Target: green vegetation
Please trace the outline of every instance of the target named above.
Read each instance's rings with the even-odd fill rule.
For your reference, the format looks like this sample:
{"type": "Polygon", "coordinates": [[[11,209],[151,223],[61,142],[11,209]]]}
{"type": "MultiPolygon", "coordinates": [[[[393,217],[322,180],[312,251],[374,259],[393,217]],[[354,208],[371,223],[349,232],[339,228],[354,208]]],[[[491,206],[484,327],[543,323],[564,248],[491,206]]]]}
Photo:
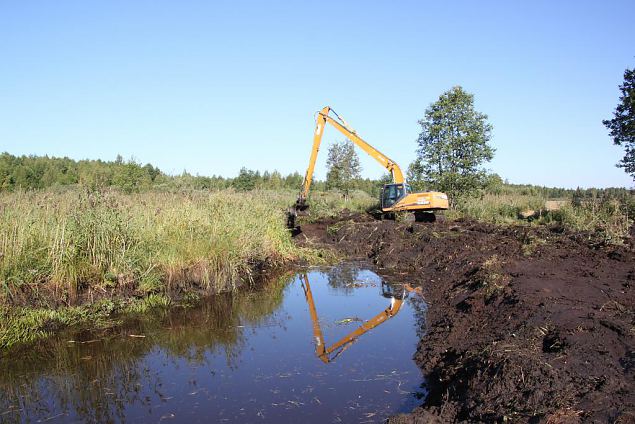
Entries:
{"type": "MultiPolygon", "coordinates": [[[[132,159],[125,161],[118,155],[115,161],[89,160],[77,161],[67,158],[28,156],[15,156],[3,152],[0,156],[0,192],[8,192],[57,187],[74,187],[78,186],[92,190],[115,188],[125,193],[136,193],[153,190],[167,191],[196,190],[219,190],[232,188],[238,191],[263,190],[291,190],[297,192],[303,180],[303,176],[296,172],[285,176],[277,171],[258,171],[242,168],[236,178],[226,178],[218,176],[194,176],[185,171],[179,175],[173,176],[165,174],[158,168],[150,164],[143,165],[132,159]]],[[[348,188],[352,190],[361,190],[373,196],[378,195],[381,183],[372,179],[354,178],[348,188]]],[[[312,188],[316,191],[324,191],[327,187],[325,181],[314,181],[312,188]]]]}
{"type": "Polygon", "coordinates": [[[294,258],[297,253],[284,225],[282,207],[276,207],[276,199],[265,193],[238,194],[231,191],[210,192],[192,192],[177,194],[150,192],[127,196],[113,191],[67,192],[62,193],[42,192],[18,193],[3,196],[0,201],[0,278],[1,284],[0,301],[13,304],[38,301],[44,302],[53,292],[57,301],[74,304],[80,294],[97,296],[99,292],[119,291],[155,293],[180,281],[185,281],[211,291],[222,291],[236,286],[242,278],[250,278],[255,267],[267,264],[275,265],[294,258]]]}
{"type": "MultiPolygon", "coordinates": [[[[55,308],[20,306],[10,308],[5,305],[0,305],[0,349],[8,348],[16,344],[32,342],[47,337],[57,331],[70,326],[90,326],[90,330],[108,328],[118,323],[113,317],[122,314],[141,314],[157,308],[166,308],[174,304],[168,295],[160,294],[151,294],[143,298],[131,297],[127,298],[103,299],[90,304],[55,308]]],[[[178,305],[188,306],[188,302],[179,302],[178,305]]]]}
{"type": "MultiPolygon", "coordinates": [[[[174,193],[157,190],[128,194],[112,189],[92,190],[72,189],[5,193],[0,196],[0,348],[37,339],[56,329],[88,322],[97,327],[107,322],[113,314],[124,312],[143,312],[155,307],[168,307],[176,296],[177,303],[186,303],[201,294],[235,290],[241,283],[253,281],[261,267],[273,268],[298,259],[320,261],[321,252],[299,248],[293,242],[285,226],[284,209],[293,202],[295,192],[258,190],[238,192],[231,189],[216,191],[182,190],[174,193]]],[[[365,192],[355,191],[347,203],[339,193],[314,193],[311,217],[334,216],[346,206],[360,212],[375,202],[365,192]]]]}
{"type": "Polygon", "coordinates": [[[556,225],[564,229],[589,233],[596,239],[609,243],[622,243],[635,219],[635,192],[620,188],[576,190],[553,189],[524,185],[510,185],[506,184],[486,192],[478,198],[461,199],[452,210],[445,212],[449,219],[469,218],[492,223],[507,224],[526,222],[536,225],[556,225]]]}
{"type": "Polygon", "coordinates": [[[29,330],[67,325],[108,315],[99,307],[99,299],[136,297],[146,299],[146,303],[137,303],[135,307],[145,307],[164,302],[162,296],[191,291],[214,292],[233,290],[243,281],[253,280],[256,271],[263,266],[276,266],[311,253],[295,247],[285,227],[282,203],[288,200],[274,193],[256,192],[239,194],[229,190],[214,192],[189,192],[178,194],[155,192],[127,195],[112,191],[17,192],[0,196],[0,300],[3,316],[0,326],[0,346],[7,344],[6,328],[11,327],[19,333],[16,337],[21,340],[37,337],[38,333],[29,330]],[[98,305],[94,308],[72,308],[90,304],[98,305]]]}
{"type": "Polygon", "coordinates": [[[488,174],[482,167],[484,163],[488,162],[493,158],[494,150],[488,143],[491,137],[492,126],[487,121],[487,115],[477,112],[474,107],[474,96],[458,86],[442,94],[437,101],[429,106],[420,122],[421,132],[417,140],[418,146],[418,157],[408,168],[408,180],[418,189],[430,188],[447,193],[452,203],[462,197],[476,195],[488,185],[488,174]]]}
{"type": "Polygon", "coordinates": [[[603,123],[609,130],[615,144],[624,147],[625,154],[621,161],[616,166],[624,168],[625,172],[631,175],[635,182],[635,69],[626,69],[624,75],[624,83],[620,87],[621,94],[618,105],[615,110],[613,119],[603,121],[603,123]]]}
{"type": "Polygon", "coordinates": [[[301,218],[305,221],[313,222],[322,218],[339,216],[345,210],[352,212],[366,212],[378,208],[378,198],[374,196],[370,196],[366,192],[359,190],[349,191],[346,198],[340,191],[337,190],[333,191],[317,191],[310,193],[309,200],[309,216],[301,218]]]}
{"type": "Polygon", "coordinates": [[[361,179],[361,167],[358,156],[354,149],[353,143],[349,140],[345,140],[331,145],[328,152],[327,165],[328,170],[326,182],[327,189],[334,189],[341,190],[344,194],[345,198],[348,198],[349,191],[353,188],[355,181],[361,179]]]}
{"type": "MultiPolygon", "coordinates": [[[[301,177],[295,173],[283,178],[279,173],[258,172],[242,169],[238,178],[167,176],[155,167],[120,160],[109,162],[14,156],[5,154],[0,157],[0,348],[37,339],[66,326],[87,323],[94,327],[109,326],[114,315],[124,312],[142,313],[152,309],[181,304],[193,304],[202,294],[235,290],[241,283],[253,281],[261,267],[274,267],[300,259],[322,261],[323,252],[300,248],[294,244],[285,226],[284,211],[294,202],[301,177]]],[[[622,243],[635,217],[635,197],[631,191],[622,188],[577,190],[508,184],[496,175],[488,175],[479,195],[457,198],[447,215],[449,219],[469,218],[501,224],[556,225],[565,229],[588,232],[592,237],[610,243],[622,243]]],[[[379,188],[386,181],[354,179],[347,200],[339,190],[324,191],[325,182],[318,182],[310,195],[309,221],[339,215],[344,208],[358,213],[376,208],[379,188]]]]}

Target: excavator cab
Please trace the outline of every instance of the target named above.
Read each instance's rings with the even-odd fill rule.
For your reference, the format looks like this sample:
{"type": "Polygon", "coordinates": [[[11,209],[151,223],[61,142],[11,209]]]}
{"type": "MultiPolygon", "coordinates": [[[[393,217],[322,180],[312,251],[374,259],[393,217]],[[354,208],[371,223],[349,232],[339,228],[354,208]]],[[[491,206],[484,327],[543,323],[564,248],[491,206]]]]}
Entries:
{"type": "Polygon", "coordinates": [[[404,197],[410,192],[408,185],[401,183],[396,184],[387,184],[383,186],[381,198],[381,205],[382,209],[390,208],[396,203],[404,197]]]}

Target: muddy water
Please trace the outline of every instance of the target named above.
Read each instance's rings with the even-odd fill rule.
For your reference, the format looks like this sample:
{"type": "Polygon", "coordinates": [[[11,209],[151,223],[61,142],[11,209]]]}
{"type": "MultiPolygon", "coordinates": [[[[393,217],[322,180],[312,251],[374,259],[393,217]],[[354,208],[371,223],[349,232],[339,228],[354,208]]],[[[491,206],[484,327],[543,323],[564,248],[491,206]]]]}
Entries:
{"type": "Polygon", "coordinates": [[[422,376],[412,360],[418,338],[417,332],[426,310],[424,301],[398,284],[389,284],[370,271],[350,265],[309,271],[273,282],[260,291],[215,297],[194,308],[153,314],[126,321],[117,329],[98,333],[70,331],[27,350],[0,358],[0,422],[257,422],[380,422],[390,415],[411,410],[425,393],[422,376]]]}

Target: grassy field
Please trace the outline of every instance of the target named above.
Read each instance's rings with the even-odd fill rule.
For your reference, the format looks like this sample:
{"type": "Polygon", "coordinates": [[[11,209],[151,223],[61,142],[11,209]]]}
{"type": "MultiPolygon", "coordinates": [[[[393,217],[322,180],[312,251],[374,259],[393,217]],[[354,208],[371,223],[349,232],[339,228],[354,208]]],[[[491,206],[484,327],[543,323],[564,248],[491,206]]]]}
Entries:
{"type": "Polygon", "coordinates": [[[79,297],[112,290],[154,293],[184,280],[210,291],[222,291],[234,288],[241,280],[251,278],[254,270],[263,265],[275,265],[293,259],[297,253],[284,226],[283,208],[275,205],[279,200],[262,193],[196,192],[174,194],[152,192],[134,195],[122,195],[115,192],[83,192],[69,191],[64,193],[36,192],[5,195],[0,202],[0,277],[1,284],[0,301],[11,304],[42,302],[76,303],[79,297]]]}
{"type": "MultiPolygon", "coordinates": [[[[295,199],[296,192],[291,190],[237,192],[231,189],[212,191],[205,190],[151,191],[127,195],[112,189],[92,191],[74,187],[63,189],[0,194],[0,348],[37,339],[66,326],[87,323],[95,327],[111,325],[113,316],[121,312],[145,312],[149,309],[187,303],[203,294],[232,291],[241,285],[253,281],[263,267],[274,268],[301,259],[315,262],[320,260],[321,252],[300,248],[294,244],[285,225],[285,210],[295,199]]],[[[506,225],[558,225],[573,231],[585,231],[609,243],[621,243],[633,222],[635,203],[632,196],[621,199],[576,199],[569,197],[559,200],[557,210],[547,207],[549,199],[542,194],[492,193],[458,202],[456,208],[445,213],[448,219],[468,218],[506,225]]],[[[316,192],[312,194],[309,220],[338,215],[345,208],[357,213],[378,207],[377,198],[356,190],[347,201],[337,192],[316,192]]]]}
{"type": "MultiPolygon", "coordinates": [[[[115,190],[89,191],[78,188],[57,190],[5,193],[0,196],[0,348],[43,337],[59,328],[89,322],[94,326],[109,325],[111,317],[120,312],[141,312],[154,307],[165,307],[203,294],[232,291],[242,284],[252,282],[263,267],[274,268],[299,259],[319,261],[320,252],[299,248],[294,244],[286,227],[285,210],[294,201],[295,191],[262,191],[236,192],[232,190],[209,191],[183,190],[176,192],[152,191],[134,194],[124,194],[115,190]]],[[[372,204],[372,198],[360,192],[345,203],[338,193],[316,194],[312,206],[312,217],[336,215],[344,206],[360,210],[372,204]]]]}
{"type": "Polygon", "coordinates": [[[628,234],[635,217],[635,196],[626,197],[621,199],[611,198],[594,198],[578,200],[569,196],[556,199],[551,199],[539,194],[485,194],[481,197],[468,199],[458,203],[455,209],[446,212],[448,219],[467,218],[499,224],[546,225],[557,225],[567,230],[591,233],[596,237],[608,243],[621,244],[628,234]]]}
{"type": "Polygon", "coordinates": [[[236,193],[232,191],[164,193],[156,192],[126,195],[114,191],[94,192],[72,190],[61,192],[36,192],[5,194],[0,197],[0,347],[41,337],[58,328],[89,321],[99,325],[115,312],[126,310],[142,310],[155,306],[168,306],[176,295],[230,291],[242,283],[252,281],[261,267],[274,267],[311,254],[295,247],[285,226],[283,203],[287,201],[286,196],[273,193],[236,193]]]}

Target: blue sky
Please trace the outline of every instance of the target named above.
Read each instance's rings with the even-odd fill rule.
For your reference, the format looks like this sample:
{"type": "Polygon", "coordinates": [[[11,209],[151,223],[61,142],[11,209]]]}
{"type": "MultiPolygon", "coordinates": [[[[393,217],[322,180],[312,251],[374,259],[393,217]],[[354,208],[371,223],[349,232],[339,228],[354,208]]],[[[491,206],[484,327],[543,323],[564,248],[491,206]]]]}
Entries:
{"type": "MultiPolygon", "coordinates": [[[[414,157],[419,120],[428,106],[444,91],[458,84],[476,96],[476,109],[487,114],[494,127],[492,143],[498,151],[488,167],[511,182],[570,187],[633,186],[631,178],[613,165],[623,156],[621,148],[613,146],[601,121],[610,117],[616,105],[625,68],[635,66],[635,33],[632,26],[635,1],[533,1],[529,2],[467,1],[444,2],[392,1],[249,2],[245,1],[119,1],[95,2],[58,0],[54,1],[0,2],[0,152],[114,160],[118,154],[157,165],[166,172],[234,176],[241,167],[305,173],[316,111],[329,104],[367,140],[406,168],[414,157]]],[[[377,177],[384,171],[360,151],[365,176],[377,177]]],[[[325,134],[325,144],[342,139],[331,127],[325,134]]],[[[325,145],[316,176],[325,177],[325,145]]]]}

